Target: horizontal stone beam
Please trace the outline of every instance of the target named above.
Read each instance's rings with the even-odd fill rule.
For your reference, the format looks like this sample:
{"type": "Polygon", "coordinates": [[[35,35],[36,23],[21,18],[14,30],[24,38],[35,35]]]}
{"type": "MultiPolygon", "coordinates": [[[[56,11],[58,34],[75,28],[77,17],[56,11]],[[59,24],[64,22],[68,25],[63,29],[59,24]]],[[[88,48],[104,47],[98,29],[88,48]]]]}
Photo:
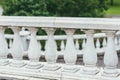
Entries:
{"type": "Polygon", "coordinates": [[[62,28],[68,28],[83,29],[93,29],[108,30],[120,30],[120,19],[103,18],[84,18],[68,17],[29,17],[25,16],[27,17],[23,16],[0,16],[0,26],[18,26],[23,27],[21,26],[30,27],[47,27],[62,28]]]}

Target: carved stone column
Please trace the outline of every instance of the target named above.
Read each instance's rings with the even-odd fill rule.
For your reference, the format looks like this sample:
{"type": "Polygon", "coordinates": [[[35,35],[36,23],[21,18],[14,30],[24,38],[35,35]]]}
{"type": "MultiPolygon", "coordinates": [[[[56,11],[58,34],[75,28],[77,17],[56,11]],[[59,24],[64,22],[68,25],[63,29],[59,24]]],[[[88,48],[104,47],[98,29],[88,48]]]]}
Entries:
{"type": "Polygon", "coordinates": [[[25,28],[23,26],[22,29],[20,32],[20,36],[22,40],[24,51],[28,51],[28,42],[27,38],[30,34],[30,32],[25,30],[25,28]]]}
{"type": "Polygon", "coordinates": [[[76,62],[77,58],[77,50],[76,50],[73,38],[73,35],[75,31],[74,29],[64,29],[67,35],[67,40],[65,49],[64,54],[64,59],[66,64],[63,69],[63,71],[68,72],[75,72],[79,70],[79,69],[75,67],[76,62]]]}
{"type": "Polygon", "coordinates": [[[118,63],[118,59],[117,52],[116,52],[114,39],[115,33],[117,31],[102,31],[106,33],[107,37],[107,45],[104,56],[104,61],[105,67],[103,73],[103,75],[108,76],[118,76],[119,73],[118,72],[117,68],[116,68],[118,63]]]}
{"type": "Polygon", "coordinates": [[[45,65],[43,69],[46,70],[54,71],[60,68],[57,64],[56,66],[56,61],[58,56],[57,51],[57,47],[56,43],[54,39],[54,35],[55,29],[53,28],[45,28],[46,32],[48,36],[48,38],[46,42],[45,49],[45,58],[47,62],[47,64],[45,65]]]}
{"type": "Polygon", "coordinates": [[[10,62],[7,60],[8,48],[8,46],[6,40],[5,39],[4,32],[5,28],[4,27],[0,27],[0,65],[6,65],[10,62]]]}
{"type": "Polygon", "coordinates": [[[82,73],[89,74],[96,75],[94,74],[98,73],[98,68],[96,67],[97,59],[97,54],[95,49],[93,37],[94,33],[94,30],[85,30],[86,36],[87,36],[87,40],[86,45],[83,51],[83,58],[84,66],[82,71],[84,72],[82,73]]]}
{"type": "Polygon", "coordinates": [[[11,50],[14,61],[13,59],[11,65],[10,63],[11,66],[20,67],[25,65],[25,64],[22,60],[23,55],[24,51],[22,42],[19,34],[20,28],[18,27],[12,27],[12,29],[14,33],[14,37],[12,46],[11,50]]]}
{"type": "Polygon", "coordinates": [[[30,32],[31,32],[30,41],[28,52],[28,56],[30,60],[30,63],[27,64],[27,68],[30,68],[37,69],[41,67],[42,67],[42,66],[39,61],[40,56],[41,52],[41,46],[42,45],[38,44],[36,36],[36,34],[38,30],[37,28],[29,28],[30,32]]]}

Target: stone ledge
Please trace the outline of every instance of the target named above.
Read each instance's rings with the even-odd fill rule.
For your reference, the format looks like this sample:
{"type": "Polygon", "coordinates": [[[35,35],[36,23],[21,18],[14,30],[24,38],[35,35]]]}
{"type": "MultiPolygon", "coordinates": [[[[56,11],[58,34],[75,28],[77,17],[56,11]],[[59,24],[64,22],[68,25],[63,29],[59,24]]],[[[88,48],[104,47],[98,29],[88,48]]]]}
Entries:
{"type": "Polygon", "coordinates": [[[67,28],[82,29],[92,29],[107,30],[120,30],[120,19],[116,19],[104,18],[84,18],[68,17],[31,17],[19,16],[21,17],[16,16],[12,17],[14,16],[1,16],[0,19],[0,26],[8,26],[17,27],[15,26],[23,27],[21,26],[30,27],[40,27],[42,26],[44,28],[67,28]]]}
{"type": "MultiPolygon", "coordinates": [[[[64,64],[56,64],[62,67],[61,68],[55,71],[51,71],[43,70],[42,68],[38,69],[27,69],[26,66],[18,68],[16,67],[11,67],[8,65],[4,66],[0,66],[0,76],[2,77],[6,77],[15,78],[19,80],[19,79],[30,80],[35,80],[39,79],[44,80],[120,80],[120,76],[116,77],[111,77],[103,76],[101,75],[103,71],[102,67],[101,69],[100,67],[100,72],[98,74],[94,75],[90,75],[82,74],[81,71],[83,66],[79,65],[77,65],[75,66],[80,68],[80,70],[78,71],[73,73],[71,72],[62,72],[62,68],[67,65],[64,64]]],[[[40,62],[41,64],[46,65],[46,63],[42,62],[40,62]]],[[[27,63],[30,61],[25,61],[23,62],[27,63]]],[[[11,61],[10,59],[9,61],[11,61]]],[[[120,73],[120,70],[119,71],[120,73]]]]}

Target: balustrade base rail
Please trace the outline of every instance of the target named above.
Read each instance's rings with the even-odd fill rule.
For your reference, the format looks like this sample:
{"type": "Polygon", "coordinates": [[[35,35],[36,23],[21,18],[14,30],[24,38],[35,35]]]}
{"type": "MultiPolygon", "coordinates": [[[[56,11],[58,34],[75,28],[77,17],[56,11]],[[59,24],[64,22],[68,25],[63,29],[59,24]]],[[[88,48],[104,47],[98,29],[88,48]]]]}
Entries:
{"type": "MultiPolygon", "coordinates": [[[[24,60],[20,60],[26,64],[26,65],[21,67],[14,67],[10,66],[11,62],[15,62],[14,61],[13,59],[9,59],[10,64],[9,62],[9,64],[4,66],[0,66],[0,76],[4,75],[3,76],[4,78],[4,76],[12,78],[17,78],[14,80],[17,80],[18,77],[18,80],[37,80],[37,79],[41,80],[39,79],[44,80],[120,80],[120,76],[114,77],[114,75],[111,75],[111,77],[108,77],[103,74],[103,68],[99,67],[98,69],[98,73],[97,73],[94,75],[88,75],[83,72],[83,70],[84,66],[80,65],[76,65],[72,66],[73,65],[62,64],[56,63],[55,65],[59,66],[60,67],[56,70],[55,71],[45,70],[44,69],[45,66],[48,65],[46,62],[38,62],[43,65],[41,68],[35,69],[31,69],[26,67],[29,62],[30,63],[31,62],[24,60]],[[71,68],[71,66],[78,69],[76,70],[78,71],[72,72],[72,70],[64,71],[64,69],[66,66],[70,68],[71,68]]],[[[118,75],[120,74],[115,74],[118,75]]],[[[120,72],[120,69],[119,70],[120,72]]]]}

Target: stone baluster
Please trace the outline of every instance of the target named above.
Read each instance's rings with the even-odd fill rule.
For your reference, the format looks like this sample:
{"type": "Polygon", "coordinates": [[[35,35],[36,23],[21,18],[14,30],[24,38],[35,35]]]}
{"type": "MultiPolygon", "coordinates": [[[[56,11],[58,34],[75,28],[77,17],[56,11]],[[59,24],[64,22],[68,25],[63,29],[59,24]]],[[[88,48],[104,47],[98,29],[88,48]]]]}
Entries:
{"type": "Polygon", "coordinates": [[[100,42],[98,37],[96,43],[96,49],[98,53],[100,49],[100,42]]]}
{"type": "Polygon", "coordinates": [[[25,28],[23,26],[22,29],[20,32],[20,36],[22,40],[24,51],[27,51],[28,49],[28,44],[27,37],[29,36],[30,32],[25,30],[25,28]]]}
{"type": "Polygon", "coordinates": [[[42,67],[41,62],[40,64],[39,60],[41,53],[41,45],[39,44],[38,43],[36,36],[36,34],[38,30],[37,28],[29,28],[30,33],[31,31],[30,42],[28,50],[28,56],[30,60],[30,61],[27,65],[26,67],[32,69],[37,69],[42,67]]]}
{"type": "Polygon", "coordinates": [[[54,71],[58,70],[60,68],[56,63],[57,58],[58,56],[57,51],[57,47],[56,43],[54,39],[54,35],[55,29],[53,28],[45,28],[46,32],[48,36],[48,38],[46,42],[45,49],[45,58],[47,62],[48,63],[44,66],[43,70],[54,71]]]}
{"type": "Polygon", "coordinates": [[[63,71],[66,72],[74,72],[78,71],[78,68],[74,66],[76,64],[77,56],[77,51],[74,44],[73,35],[75,31],[74,29],[64,29],[67,35],[67,40],[64,54],[64,58],[66,66],[64,66],[63,71]]]}
{"type": "Polygon", "coordinates": [[[103,45],[102,43],[103,47],[106,47],[107,43],[106,42],[106,37],[104,37],[103,40],[103,45]]]}
{"type": "Polygon", "coordinates": [[[9,53],[12,53],[11,50],[13,42],[13,39],[9,39],[8,47],[9,49],[9,53]]]}
{"type": "Polygon", "coordinates": [[[11,53],[12,41],[12,39],[8,39],[8,45],[7,43],[8,49],[8,53],[11,53]]]}
{"type": "Polygon", "coordinates": [[[119,49],[120,51],[120,34],[118,37],[119,49]]]}
{"type": "Polygon", "coordinates": [[[106,48],[107,42],[106,41],[106,37],[103,38],[103,44],[102,42],[103,47],[103,51],[104,53],[106,48]]]}
{"type": "Polygon", "coordinates": [[[118,72],[117,68],[116,68],[118,63],[118,59],[117,52],[116,52],[114,39],[115,33],[117,31],[103,31],[106,33],[107,37],[107,46],[105,50],[104,59],[105,69],[104,67],[103,75],[108,76],[118,76],[119,73],[118,72]]]}
{"type": "Polygon", "coordinates": [[[61,41],[61,47],[60,45],[61,51],[62,53],[65,49],[65,47],[64,40],[61,41]]]}
{"type": "Polygon", "coordinates": [[[5,28],[1,27],[0,28],[0,65],[5,65],[9,63],[8,59],[7,61],[8,48],[7,43],[5,39],[4,32],[5,28]]]}
{"type": "Polygon", "coordinates": [[[40,40],[37,40],[36,38],[39,48],[40,52],[42,52],[41,47],[42,49],[42,46],[40,40]]]}
{"type": "Polygon", "coordinates": [[[83,38],[82,47],[84,49],[86,45],[86,40],[84,39],[83,38]]]}
{"type": "Polygon", "coordinates": [[[86,44],[86,39],[83,39],[82,46],[82,54],[83,54],[86,44]]]}
{"type": "Polygon", "coordinates": [[[116,35],[114,39],[115,45],[116,50],[118,50],[118,39],[116,35]]]}
{"type": "Polygon", "coordinates": [[[115,40],[115,45],[119,44],[118,43],[118,40],[116,35],[114,42],[115,40]]]}
{"type": "Polygon", "coordinates": [[[12,46],[12,43],[13,45],[12,39],[9,39],[9,45],[8,43],[9,50],[12,46]]]}
{"type": "Polygon", "coordinates": [[[11,49],[12,54],[13,58],[12,63],[11,62],[10,66],[17,67],[21,67],[25,65],[25,64],[22,60],[23,55],[24,51],[22,41],[19,34],[20,30],[20,28],[18,27],[12,27],[13,33],[14,31],[14,36],[13,43],[11,49]]]}
{"type": "Polygon", "coordinates": [[[97,59],[97,54],[95,49],[93,37],[94,33],[94,30],[85,30],[86,36],[87,36],[87,40],[86,45],[83,52],[83,58],[84,66],[82,70],[82,73],[94,75],[98,73],[98,68],[96,67],[97,59]]]}
{"type": "Polygon", "coordinates": [[[75,44],[76,50],[80,51],[79,50],[79,43],[77,38],[75,44]]]}

